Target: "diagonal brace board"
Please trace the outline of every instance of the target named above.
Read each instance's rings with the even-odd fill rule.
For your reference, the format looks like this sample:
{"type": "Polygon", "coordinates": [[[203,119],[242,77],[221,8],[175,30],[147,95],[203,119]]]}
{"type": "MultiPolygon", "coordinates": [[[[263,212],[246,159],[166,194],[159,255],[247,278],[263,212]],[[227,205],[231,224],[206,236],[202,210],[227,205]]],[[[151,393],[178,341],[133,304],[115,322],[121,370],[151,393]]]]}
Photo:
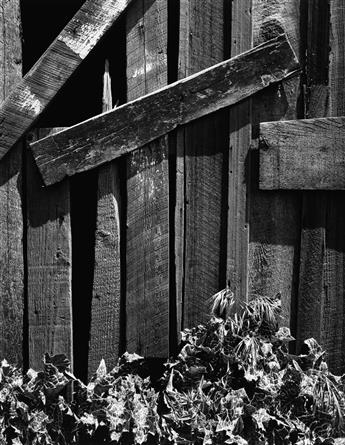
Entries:
{"type": "Polygon", "coordinates": [[[345,117],[337,117],[333,118],[320,118],[261,123],[260,136],[260,188],[265,190],[282,189],[313,190],[345,190],[345,117]]]}
{"type": "Polygon", "coordinates": [[[247,52],[221,63],[113,110],[83,122],[55,135],[36,142],[31,145],[35,159],[46,186],[62,180],[66,176],[70,176],[96,167],[143,146],[179,126],[241,101],[273,83],[278,82],[299,72],[299,64],[287,37],[283,34],[247,52]]]}
{"type": "Polygon", "coordinates": [[[33,67],[18,84],[0,107],[0,160],[33,124],[81,63],[100,40],[106,32],[120,16],[132,0],[86,0],[84,4],[33,67]]]}

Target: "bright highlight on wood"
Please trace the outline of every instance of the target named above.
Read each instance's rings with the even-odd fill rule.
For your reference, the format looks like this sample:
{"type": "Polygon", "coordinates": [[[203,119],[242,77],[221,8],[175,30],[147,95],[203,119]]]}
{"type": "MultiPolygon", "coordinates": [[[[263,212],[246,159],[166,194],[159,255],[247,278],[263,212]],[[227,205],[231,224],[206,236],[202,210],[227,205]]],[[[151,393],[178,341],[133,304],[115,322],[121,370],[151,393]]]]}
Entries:
{"type": "Polygon", "coordinates": [[[345,190],[345,117],[334,117],[274,122],[270,122],[261,124],[260,159],[260,188],[268,190],[279,189],[322,190],[345,190]]]}
{"type": "Polygon", "coordinates": [[[33,153],[46,185],[56,183],[65,177],[94,168],[142,146],[180,126],[238,102],[252,95],[266,87],[298,73],[299,65],[292,48],[285,35],[281,35],[240,55],[166,87],[154,93],[147,95],[107,113],[97,116],[60,133],[32,144],[33,153]]]}
{"type": "Polygon", "coordinates": [[[7,152],[34,123],[88,54],[93,49],[103,36],[124,11],[132,0],[87,0],[60,34],[33,67],[12,91],[0,108],[0,160],[7,152]]]}

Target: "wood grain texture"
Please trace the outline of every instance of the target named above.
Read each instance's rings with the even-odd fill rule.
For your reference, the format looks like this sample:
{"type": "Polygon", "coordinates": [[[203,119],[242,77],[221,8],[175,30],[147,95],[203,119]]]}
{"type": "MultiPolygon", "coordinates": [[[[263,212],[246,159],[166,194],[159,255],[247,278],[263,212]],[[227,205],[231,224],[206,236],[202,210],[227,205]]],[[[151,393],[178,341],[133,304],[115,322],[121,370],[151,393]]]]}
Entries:
{"type": "MultiPolygon", "coordinates": [[[[69,180],[64,181],[48,189],[42,187],[42,182],[36,166],[29,150],[27,156],[27,212],[28,216],[27,227],[28,318],[29,330],[29,365],[35,369],[42,369],[42,358],[45,352],[52,354],[65,353],[73,364],[72,349],[72,311],[71,272],[72,264],[70,206],[70,195],[69,180]]],[[[54,130],[41,129],[30,132],[31,137],[36,138],[41,137],[54,130]]]]}
{"type": "MultiPolygon", "coordinates": [[[[235,302],[239,304],[248,299],[248,282],[248,272],[247,267],[249,239],[249,229],[247,209],[249,196],[247,192],[248,186],[248,157],[251,144],[252,128],[251,124],[252,106],[252,101],[249,99],[230,109],[230,140],[229,163],[228,222],[227,249],[227,284],[234,294],[235,302]]],[[[232,5],[231,53],[234,56],[252,48],[252,16],[251,12],[252,0],[235,0],[232,5]]]]}
{"type": "MultiPolygon", "coordinates": [[[[296,343],[298,352],[306,338],[314,337],[317,341],[321,342],[321,333],[324,292],[324,277],[323,273],[326,231],[326,209],[328,197],[324,192],[305,192],[303,196],[300,263],[299,294],[298,302],[296,343]]],[[[306,116],[310,118],[329,115],[329,16],[329,2],[319,0],[314,2],[308,1],[304,21],[307,28],[306,49],[311,56],[307,58],[306,99],[306,116]]]]}
{"type": "MultiPolygon", "coordinates": [[[[127,208],[126,265],[127,280],[126,285],[126,328],[127,350],[149,357],[169,357],[169,180],[168,157],[168,137],[165,136],[129,155],[127,159],[127,208]]],[[[132,100],[166,85],[168,80],[167,54],[168,6],[167,0],[138,0],[129,10],[127,16],[127,67],[128,99],[132,100]]],[[[152,126],[155,116],[151,108],[147,116],[152,126]]],[[[160,113],[160,104],[155,102],[152,106],[160,113]]]]}
{"type": "Polygon", "coordinates": [[[91,328],[88,367],[90,376],[96,371],[103,357],[110,369],[115,366],[119,355],[120,341],[121,278],[120,241],[120,222],[121,202],[119,172],[119,166],[115,163],[111,163],[100,168],[98,179],[98,192],[97,223],[95,241],[95,259],[91,321],[91,328]]]}
{"type": "MultiPolygon", "coordinates": [[[[258,123],[264,121],[271,121],[296,118],[296,110],[299,93],[299,78],[293,78],[283,84],[274,86],[258,95],[253,100],[253,149],[250,154],[249,170],[251,179],[250,188],[249,222],[250,226],[250,239],[248,259],[248,292],[250,297],[257,295],[270,296],[281,295],[282,309],[282,325],[289,325],[293,316],[297,290],[300,219],[300,197],[297,193],[263,192],[258,190],[258,123]]],[[[299,22],[300,0],[271,1],[267,0],[254,0],[252,5],[253,21],[253,40],[254,46],[285,30],[297,54],[300,46],[299,22]]]]}
{"type": "MultiPolygon", "coordinates": [[[[344,208],[345,198],[345,192],[333,193],[328,203],[326,234],[326,245],[324,267],[324,293],[325,297],[324,303],[325,308],[322,323],[323,327],[321,341],[328,352],[329,362],[333,372],[343,372],[345,368],[345,327],[344,323],[345,309],[344,301],[345,289],[345,238],[343,230],[345,222],[345,212],[344,208]]],[[[329,70],[329,83],[330,89],[329,116],[341,116],[345,114],[345,4],[338,0],[330,2],[330,47],[329,70]]]]}
{"type": "MultiPolygon", "coordinates": [[[[178,331],[206,321],[209,316],[210,306],[209,297],[219,290],[220,276],[222,213],[222,188],[224,184],[224,171],[223,164],[227,146],[228,134],[226,125],[228,113],[221,112],[208,116],[189,124],[177,133],[177,197],[175,215],[175,251],[177,278],[177,309],[178,331]]],[[[207,0],[181,0],[180,5],[180,27],[179,78],[183,78],[215,64],[225,59],[224,46],[224,3],[207,0]]]]}
{"type": "Polygon", "coordinates": [[[32,144],[34,156],[46,185],[50,185],[78,172],[88,170],[132,151],[148,143],[180,126],[243,100],[266,87],[298,73],[298,63],[289,43],[283,34],[270,41],[234,58],[168,86],[159,91],[145,96],[107,113],[95,117],[64,131],[32,144]]]}
{"type": "Polygon", "coordinates": [[[260,188],[268,190],[281,189],[320,190],[345,190],[345,154],[344,150],[345,140],[345,118],[324,118],[261,124],[260,136],[261,140],[260,163],[260,188]]]}
{"type": "Polygon", "coordinates": [[[131,0],[87,0],[80,9],[33,67],[16,86],[0,108],[0,158],[2,158],[6,153],[33,124],[46,108],[80,64],[99,41],[110,27],[116,21],[126,8],[131,0]]]}
{"type": "MultiPolygon", "coordinates": [[[[24,290],[23,228],[22,183],[22,144],[18,143],[13,150],[0,164],[0,297],[0,360],[6,358],[10,363],[23,364],[23,332],[24,290]]],[[[0,0],[0,101],[4,100],[14,86],[21,78],[22,65],[20,2],[16,0],[10,1],[0,0]]]]}
{"type": "MultiPolygon", "coordinates": [[[[91,308],[91,323],[88,356],[88,372],[89,378],[95,373],[102,358],[106,361],[108,367],[112,369],[116,365],[119,355],[121,346],[120,342],[121,326],[121,245],[121,205],[120,174],[117,162],[112,162],[99,168],[98,175],[97,208],[95,243],[95,259],[93,281],[93,288],[91,308]]],[[[103,90],[102,111],[105,112],[113,109],[112,82],[109,70],[109,61],[106,59],[103,80],[103,90]]]]}
{"type": "MultiPolygon", "coordinates": [[[[328,193],[324,192],[315,192],[304,195],[303,221],[301,247],[300,298],[298,312],[298,345],[302,343],[304,338],[314,336],[328,350],[328,362],[333,373],[342,373],[345,365],[344,342],[344,263],[345,241],[343,230],[345,218],[344,206],[345,194],[341,192],[328,193]]],[[[320,116],[320,109],[328,116],[340,116],[344,114],[345,105],[343,89],[345,85],[344,70],[345,59],[344,48],[344,37],[345,5],[340,1],[336,0],[331,2],[317,2],[318,6],[316,12],[314,2],[309,1],[309,30],[321,26],[323,39],[313,40],[311,35],[308,40],[308,52],[313,52],[317,74],[310,68],[307,80],[308,91],[312,94],[321,89],[324,93],[322,97],[323,102],[308,100],[308,117],[320,116]]]]}

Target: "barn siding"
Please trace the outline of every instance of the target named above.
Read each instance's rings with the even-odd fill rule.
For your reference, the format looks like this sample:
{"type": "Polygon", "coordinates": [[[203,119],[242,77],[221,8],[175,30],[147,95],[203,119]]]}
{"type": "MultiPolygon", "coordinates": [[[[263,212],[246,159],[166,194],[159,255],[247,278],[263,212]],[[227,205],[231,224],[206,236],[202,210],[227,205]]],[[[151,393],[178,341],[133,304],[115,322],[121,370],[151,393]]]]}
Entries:
{"type": "MultiPolygon", "coordinates": [[[[86,251],[96,262],[89,265],[93,275],[86,277],[84,290],[93,297],[89,308],[85,303],[83,317],[71,312],[73,300],[71,278],[73,270],[71,246],[71,226],[81,219],[70,213],[70,193],[68,182],[46,189],[40,187],[40,179],[30,156],[25,157],[26,182],[22,183],[22,150],[20,144],[0,162],[0,302],[0,355],[14,362],[23,363],[22,344],[27,362],[38,368],[43,352],[65,352],[73,359],[71,326],[91,322],[89,335],[78,336],[76,347],[88,352],[88,373],[92,373],[103,356],[113,365],[122,349],[159,358],[168,357],[180,329],[208,320],[211,294],[228,285],[234,291],[238,304],[258,295],[282,296],[283,322],[296,331],[298,348],[305,337],[313,335],[329,349],[332,370],[344,371],[344,228],[343,193],[260,191],[258,187],[258,127],[260,122],[304,117],[344,115],[344,7],[340,1],[260,0],[208,1],[182,0],[172,8],[170,0],[134,0],[126,15],[126,45],[127,87],[122,86],[118,96],[134,99],[167,84],[169,73],[177,73],[180,79],[226,58],[238,54],[284,31],[307,68],[303,86],[298,77],[268,89],[228,110],[208,116],[127,156],[124,160],[99,169],[97,214],[83,212],[88,227],[96,227],[95,246],[90,234],[86,251]],[[22,185],[27,202],[23,206],[22,185]],[[304,61],[305,48],[310,56],[304,61]],[[26,308],[24,295],[28,296],[26,308]]],[[[8,11],[3,19],[2,99],[20,76],[19,2],[3,2],[8,11]]]]}

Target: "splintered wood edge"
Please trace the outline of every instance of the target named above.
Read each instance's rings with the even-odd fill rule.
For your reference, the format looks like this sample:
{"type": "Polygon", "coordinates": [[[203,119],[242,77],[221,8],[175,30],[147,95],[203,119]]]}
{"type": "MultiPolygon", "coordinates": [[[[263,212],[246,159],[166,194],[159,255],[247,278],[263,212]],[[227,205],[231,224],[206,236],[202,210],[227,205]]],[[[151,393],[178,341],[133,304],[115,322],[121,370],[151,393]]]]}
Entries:
{"type": "Polygon", "coordinates": [[[224,62],[222,62],[193,75],[106,113],[96,116],[55,135],[31,144],[32,151],[46,186],[60,181],[66,176],[71,176],[79,172],[86,171],[136,149],[173,130],[177,127],[236,103],[273,84],[296,75],[300,72],[297,58],[285,33],[277,37],[224,62]],[[153,114],[147,112],[148,105],[156,104],[153,108],[163,110],[169,101],[169,108],[165,112],[161,111],[153,129],[152,122],[153,114]],[[116,145],[115,139],[120,137],[116,130],[121,129],[123,134],[127,125],[126,139],[116,145]],[[131,131],[131,125],[142,130],[146,128],[150,130],[141,135],[131,131]],[[128,119],[128,115],[135,108],[136,123],[128,119]],[[253,71],[253,63],[258,65],[255,78],[249,77],[253,71]],[[102,148],[96,146],[99,139],[102,139],[102,148]],[[263,68],[260,63],[261,57],[266,61],[263,68]],[[237,78],[228,79],[231,75],[235,77],[238,71],[237,78]],[[241,86],[234,86],[234,82],[241,86]],[[107,138],[107,144],[103,143],[107,138]]]}
{"type": "Polygon", "coordinates": [[[76,69],[125,10],[132,0],[87,0],[37,62],[13,90],[0,107],[0,160],[35,122],[76,69]]]}

